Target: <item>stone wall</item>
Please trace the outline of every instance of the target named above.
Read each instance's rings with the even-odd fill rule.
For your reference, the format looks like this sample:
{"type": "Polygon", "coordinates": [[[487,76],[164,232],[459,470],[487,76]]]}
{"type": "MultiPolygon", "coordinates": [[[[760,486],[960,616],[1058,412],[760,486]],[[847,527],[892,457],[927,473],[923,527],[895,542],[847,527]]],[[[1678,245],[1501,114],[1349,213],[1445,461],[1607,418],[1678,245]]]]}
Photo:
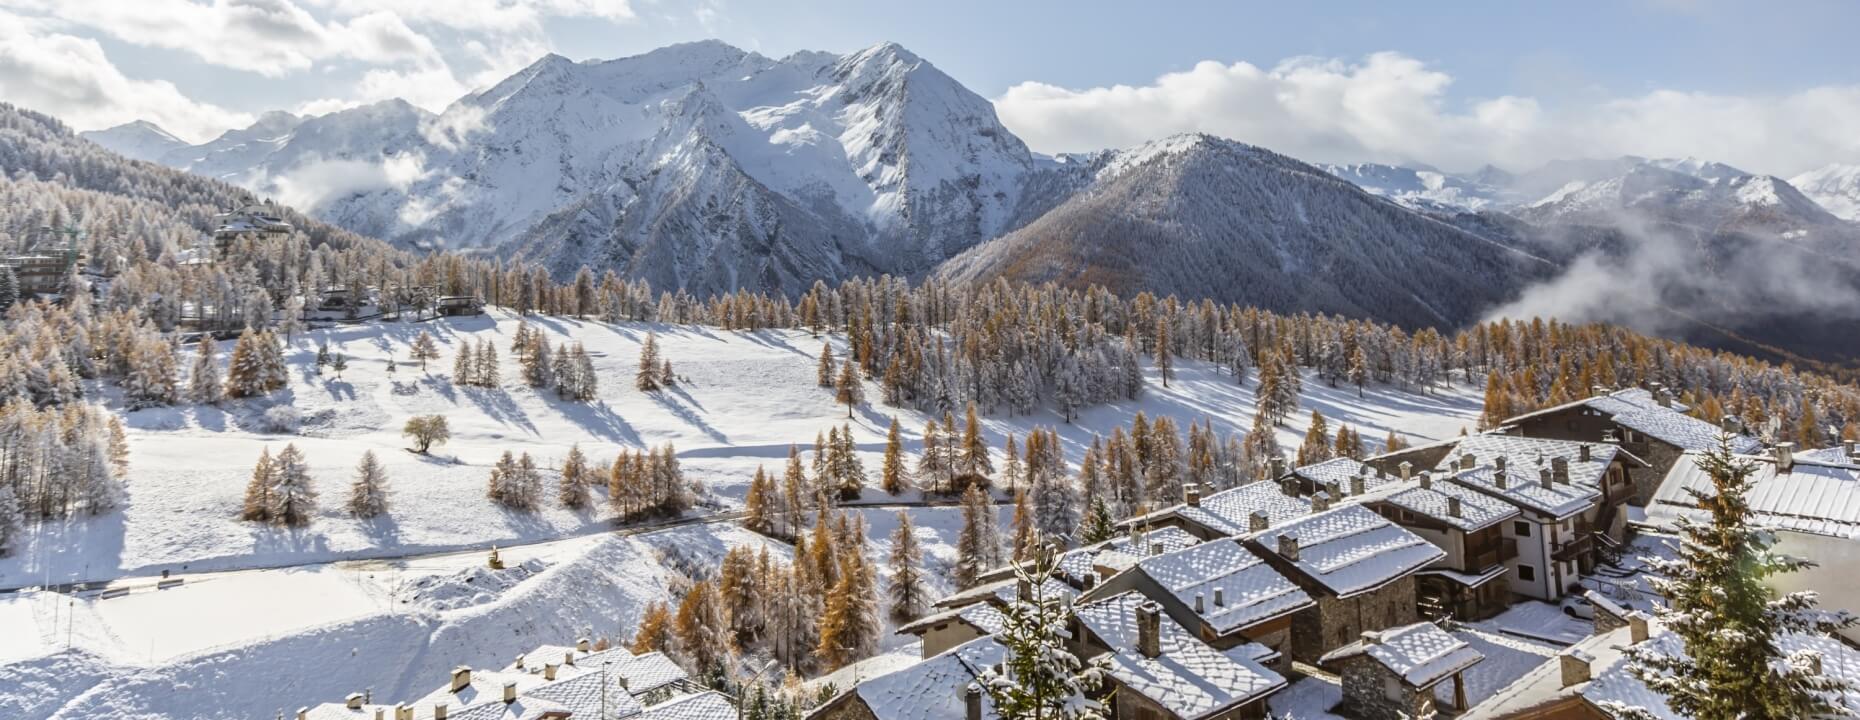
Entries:
{"type": "Polygon", "coordinates": [[[1341,599],[1326,594],[1312,593],[1317,602],[1315,607],[1300,612],[1294,618],[1292,628],[1292,658],[1313,665],[1325,653],[1360,639],[1361,633],[1367,630],[1380,630],[1414,623],[1419,620],[1416,602],[1416,578],[1410,575],[1371,592],[1341,599]]]}
{"type": "Polygon", "coordinates": [[[1428,717],[1433,705],[1432,692],[1411,688],[1389,669],[1365,655],[1357,655],[1341,660],[1341,684],[1343,699],[1338,711],[1344,716],[1364,720],[1406,720],[1410,718],[1428,717]]]}

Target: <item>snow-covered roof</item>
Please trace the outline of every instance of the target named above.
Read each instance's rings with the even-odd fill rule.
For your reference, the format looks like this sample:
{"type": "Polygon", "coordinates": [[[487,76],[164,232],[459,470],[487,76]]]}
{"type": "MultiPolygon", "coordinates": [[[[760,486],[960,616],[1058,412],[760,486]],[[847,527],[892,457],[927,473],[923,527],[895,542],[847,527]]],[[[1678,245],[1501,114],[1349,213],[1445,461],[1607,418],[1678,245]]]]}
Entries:
{"type": "MultiPolygon", "coordinates": [[[[1507,424],[1576,407],[1587,407],[1607,415],[1618,424],[1684,450],[1702,450],[1715,447],[1721,430],[1719,425],[1684,414],[1689,408],[1675,401],[1663,408],[1650,390],[1639,388],[1630,388],[1517,416],[1506,420],[1507,424]]],[[[1733,449],[1737,452],[1753,452],[1761,446],[1757,439],[1746,435],[1738,435],[1733,438],[1733,449]]]]}
{"type": "Polygon", "coordinates": [[[1425,488],[1415,484],[1388,494],[1384,501],[1398,508],[1439,521],[1466,532],[1476,531],[1518,516],[1519,511],[1509,503],[1448,482],[1432,482],[1425,488]],[[1453,498],[1458,500],[1459,510],[1457,515],[1450,512],[1453,498]]]}
{"type": "Polygon", "coordinates": [[[1132,555],[1140,556],[1150,554],[1154,547],[1160,545],[1164,552],[1170,552],[1200,543],[1199,538],[1178,527],[1169,526],[1152,529],[1142,530],[1136,534],[1121,535],[1106,541],[1102,547],[1114,550],[1120,550],[1132,555]]]}
{"type": "Polygon", "coordinates": [[[1445,553],[1429,542],[1363,506],[1353,504],[1294,520],[1282,526],[1271,528],[1253,537],[1260,550],[1278,555],[1281,537],[1294,538],[1298,547],[1296,560],[1281,557],[1302,573],[1341,598],[1372,590],[1445,557],[1445,553]]]}
{"type": "Polygon", "coordinates": [[[1535,481],[1539,470],[1551,468],[1555,457],[1566,461],[1571,482],[1599,488],[1611,464],[1618,458],[1632,465],[1649,466],[1643,459],[1613,443],[1587,443],[1491,433],[1483,433],[1462,438],[1455,448],[1435,468],[1439,471],[1452,471],[1463,455],[1473,454],[1478,465],[1493,464],[1494,457],[1506,457],[1510,473],[1515,476],[1525,473],[1535,481]],[[1586,445],[1589,450],[1589,460],[1581,460],[1582,448],[1586,445]]]}
{"type": "MultiPolygon", "coordinates": [[[[1835,537],[1860,538],[1860,467],[1843,464],[1824,464],[1797,459],[1789,472],[1780,472],[1772,457],[1745,457],[1755,468],[1747,500],[1760,521],[1779,528],[1835,537]]],[[[1710,477],[1698,464],[1701,454],[1687,452],[1677,461],[1656,490],[1650,508],[1651,513],[1669,515],[1698,507],[1692,491],[1715,493],[1710,477]]]]}
{"type": "Polygon", "coordinates": [[[1139,593],[1132,591],[1076,608],[1080,622],[1113,649],[1107,656],[1107,673],[1117,684],[1150,700],[1185,720],[1196,720],[1260,698],[1284,686],[1287,680],[1250,657],[1256,651],[1220,653],[1163,615],[1159,617],[1158,657],[1146,658],[1137,646],[1137,607],[1147,600],[1139,593]]]}
{"type": "Polygon", "coordinates": [[[522,662],[521,667],[514,663],[505,670],[532,672],[541,672],[546,665],[553,664],[559,666],[568,665],[570,661],[585,657],[589,654],[578,651],[572,646],[546,644],[537,647],[519,656],[522,662]]]}
{"type": "Polygon", "coordinates": [[[1198,506],[1178,505],[1124,522],[1149,524],[1167,516],[1176,516],[1223,534],[1238,535],[1248,533],[1250,517],[1256,511],[1265,511],[1270,523],[1277,524],[1311,512],[1311,502],[1308,498],[1286,494],[1277,482],[1255,482],[1202,497],[1198,506]]]}
{"type": "Polygon", "coordinates": [[[1252,625],[1310,606],[1315,603],[1305,592],[1235,540],[1222,539],[1143,559],[1138,566],[1140,570],[1170,592],[1184,607],[1194,610],[1196,596],[1201,596],[1203,611],[1197,614],[1203,622],[1221,634],[1252,625]],[[1221,594],[1220,603],[1216,602],[1216,590],[1221,594]]]}
{"type": "Polygon", "coordinates": [[[634,694],[641,694],[688,678],[688,674],[675,662],[662,652],[657,651],[636,656],[613,658],[612,674],[627,681],[628,691],[634,694]]]}
{"type": "Polygon", "coordinates": [[[303,720],[373,720],[379,710],[385,717],[392,718],[394,709],[392,705],[376,704],[364,704],[352,709],[344,702],[331,702],[311,707],[303,716],[303,720]]]}
{"type": "Polygon", "coordinates": [[[1481,661],[1484,656],[1465,641],[1442,630],[1429,621],[1380,631],[1365,633],[1362,639],[1331,652],[1320,658],[1320,665],[1349,657],[1366,656],[1403,678],[1404,682],[1416,688],[1427,688],[1481,661]]]}
{"type": "Polygon", "coordinates": [[[538,686],[520,694],[520,696],[554,702],[568,709],[578,717],[603,717],[601,711],[605,707],[607,718],[629,717],[640,713],[643,708],[628,689],[621,688],[617,680],[596,670],[582,672],[577,675],[538,686]]]}
{"type": "Polygon", "coordinates": [[[519,696],[514,702],[506,703],[499,699],[490,700],[449,712],[448,717],[452,720],[544,720],[548,718],[568,717],[570,713],[564,705],[550,701],[519,696]]]}
{"type": "MultiPolygon", "coordinates": [[[[984,668],[1005,661],[1007,650],[992,638],[980,638],[914,664],[860,683],[852,691],[873,713],[875,720],[960,720],[966,717],[966,688],[977,679],[984,668]]],[[[985,692],[982,697],[984,719],[992,719],[998,717],[985,692]]]]}
{"type": "Polygon", "coordinates": [[[1352,477],[1361,476],[1365,478],[1365,489],[1372,489],[1385,484],[1398,481],[1400,479],[1385,474],[1379,477],[1375,468],[1349,457],[1340,457],[1322,462],[1295,468],[1292,473],[1323,486],[1335,482],[1348,493],[1352,477]]]}
{"type": "Polygon", "coordinates": [[[1005,615],[990,603],[975,603],[925,616],[898,628],[896,632],[900,634],[918,634],[944,623],[959,620],[973,627],[985,635],[993,635],[1005,628],[1005,615]]]}
{"type": "Polygon", "coordinates": [[[547,682],[541,675],[524,672],[473,670],[470,674],[468,685],[455,692],[448,681],[410,705],[428,709],[442,703],[452,708],[468,707],[489,701],[502,702],[503,689],[506,683],[514,683],[519,696],[526,692],[547,682]]]}
{"type": "MultiPolygon", "coordinates": [[[[935,602],[934,606],[944,608],[956,608],[991,600],[1010,602],[1016,600],[1019,592],[1017,577],[1008,577],[1003,579],[985,583],[944,597],[935,602]]],[[[1078,591],[1064,582],[1053,578],[1048,578],[1043,581],[1042,588],[1045,598],[1074,598],[1078,591]]]]}
{"type": "Polygon", "coordinates": [[[673,699],[645,709],[640,713],[639,720],[737,720],[738,716],[736,706],[729,697],[713,690],[707,690],[673,699]]]}
{"type": "Polygon", "coordinates": [[[1849,450],[1844,444],[1830,447],[1796,452],[1795,456],[1797,460],[1825,464],[1840,464],[1860,466],[1860,458],[1856,458],[1853,451],[1849,450]]]}
{"type": "MultiPolygon", "coordinates": [[[[1580,692],[1584,699],[1606,711],[1609,705],[1615,703],[1643,709],[1662,719],[1682,720],[1682,716],[1668,707],[1665,698],[1632,675],[1626,663],[1615,662],[1604,670],[1592,668],[1593,678],[1580,692]]],[[[1778,649],[1785,654],[1808,650],[1820,654],[1823,676],[1843,681],[1851,687],[1860,687],[1860,651],[1832,637],[1797,634],[1789,634],[1777,638],[1778,649]]],[[[1676,634],[1663,632],[1648,639],[1651,649],[1670,656],[1685,653],[1684,643],[1676,634]]],[[[1860,693],[1831,693],[1829,697],[1845,707],[1849,713],[1860,714],[1860,693]]]]}
{"type": "MultiPolygon", "coordinates": [[[[1459,716],[1458,720],[1495,720],[1523,715],[1527,711],[1574,696],[1588,685],[1580,683],[1569,687],[1563,687],[1560,663],[1562,658],[1553,656],[1485,698],[1475,701],[1475,705],[1459,716]]],[[[1631,642],[1630,627],[1624,625],[1608,632],[1591,635],[1563,651],[1590,658],[1592,677],[1600,674],[1620,661],[1624,648],[1631,642]]],[[[1659,626],[1658,621],[1650,621],[1649,628],[1657,633],[1659,626]]]]}

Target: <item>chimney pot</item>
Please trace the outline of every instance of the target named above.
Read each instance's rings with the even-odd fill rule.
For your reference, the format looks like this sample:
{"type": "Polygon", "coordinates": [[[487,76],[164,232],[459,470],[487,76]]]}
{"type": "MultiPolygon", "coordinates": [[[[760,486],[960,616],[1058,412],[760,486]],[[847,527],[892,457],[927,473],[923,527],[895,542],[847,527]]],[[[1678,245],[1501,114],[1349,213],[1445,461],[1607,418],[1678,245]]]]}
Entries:
{"type": "Polygon", "coordinates": [[[1449,496],[1447,499],[1447,510],[1450,517],[1457,518],[1461,518],[1463,510],[1461,498],[1455,496],[1449,496]]]}
{"type": "Polygon", "coordinates": [[[1401,479],[1404,481],[1410,479],[1414,467],[1412,462],[1407,461],[1403,461],[1398,467],[1401,479]]]}
{"type": "Polygon", "coordinates": [[[1545,489],[1551,489],[1553,482],[1551,470],[1547,468],[1539,468],[1539,475],[1540,485],[1545,489]]]}
{"type": "Polygon", "coordinates": [[[1224,589],[1219,587],[1214,589],[1213,600],[1215,607],[1224,607],[1224,589]]]}
{"type": "Polygon", "coordinates": [[[1578,455],[1578,459],[1583,462],[1589,462],[1592,458],[1592,449],[1590,445],[1585,443],[1579,445],[1578,455]]]}
{"type": "Polygon", "coordinates": [[[1469,470],[1476,467],[1476,455],[1469,453],[1464,453],[1460,459],[1460,466],[1462,470],[1469,470]]]}
{"type": "Polygon", "coordinates": [[[1290,497],[1297,497],[1299,494],[1299,483],[1298,478],[1294,475],[1289,475],[1283,477],[1280,481],[1280,489],[1283,495],[1290,497]]]}
{"type": "MultiPolygon", "coordinates": [[[[1551,469],[1555,482],[1566,484],[1570,481],[1569,468],[1569,464],[1567,458],[1560,456],[1551,459],[1551,469]]],[[[1585,444],[1583,454],[1586,454],[1586,450],[1587,446],[1585,444]]]]}
{"type": "Polygon", "coordinates": [[[1648,639],[1649,635],[1649,617],[1645,612],[1635,611],[1628,614],[1627,620],[1630,631],[1630,644],[1638,644],[1648,639]]]}
{"type": "Polygon", "coordinates": [[[1779,472],[1787,473],[1792,471],[1794,463],[1793,454],[1795,443],[1786,441],[1776,443],[1773,449],[1775,462],[1779,472]]]}
{"type": "Polygon", "coordinates": [[[982,720],[982,691],[979,685],[975,683],[969,683],[964,689],[965,720],[982,720]]]}
{"type": "Polygon", "coordinates": [[[467,666],[459,666],[452,671],[451,690],[454,693],[459,692],[470,685],[471,681],[471,669],[467,666]]]}
{"type": "Polygon", "coordinates": [[[576,639],[575,648],[577,652],[588,653],[591,648],[591,642],[589,638],[585,637],[576,639]]]}
{"type": "Polygon", "coordinates": [[[1343,495],[1341,483],[1334,480],[1325,483],[1325,490],[1331,499],[1340,499],[1343,495]]]}
{"type": "MultiPolygon", "coordinates": [[[[434,720],[446,720],[448,716],[448,706],[444,703],[436,703],[433,712],[433,716],[434,720]]],[[[411,708],[406,708],[409,719],[412,715],[411,708]]],[[[397,720],[398,718],[399,709],[397,709],[397,720]]]]}
{"type": "Polygon", "coordinates": [[[349,709],[361,709],[364,703],[364,697],[362,693],[357,692],[348,694],[345,699],[345,706],[349,709]]]}
{"type": "Polygon", "coordinates": [[[1591,664],[1594,660],[1590,655],[1574,648],[1569,648],[1558,655],[1561,674],[1561,687],[1566,688],[1579,684],[1588,682],[1591,678],[1591,664]]]}
{"type": "Polygon", "coordinates": [[[396,720],[413,720],[414,715],[413,708],[403,703],[396,704],[394,713],[396,720]]]}
{"type": "Polygon", "coordinates": [[[1164,545],[1160,542],[1152,542],[1150,545],[1150,555],[1159,555],[1164,553],[1164,545]]]}
{"type": "Polygon", "coordinates": [[[1146,601],[1138,606],[1137,610],[1138,622],[1138,636],[1139,652],[1146,658],[1154,659],[1160,655],[1160,624],[1161,606],[1153,601],[1146,601]]]}
{"type": "Polygon", "coordinates": [[[1266,512],[1262,510],[1256,510],[1249,515],[1249,532],[1258,532],[1266,530],[1270,525],[1270,519],[1266,512]]]}
{"type": "Polygon", "coordinates": [[[1845,440],[1842,444],[1844,455],[1851,457],[1860,452],[1860,442],[1853,440],[1845,440]]]}
{"type": "Polygon", "coordinates": [[[1299,544],[1297,539],[1289,534],[1282,534],[1278,536],[1277,545],[1277,554],[1288,561],[1295,562],[1299,562],[1299,544]]]}
{"type": "Polygon", "coordinates": [[[1500,455],[1494,458],[1494,465],[1497,470],[1506,470],[1508,467],[1508,456],[1500,455]]]}
{"type": "Polygon", "coordinates": [[[1508,479],[1506,471],[1499,469],[1494,472],[1493,477],[1495,486],[1499,489],[1506,489],[1508,486],[1508,479]]]}
{"type": "Polygon", "coordinates": [[[386,720],[386,708],[377,707],[374,711],[373,716],[374,720],[386,720]]]}
{"type": "Polygon", "coordinates": [[[1198,486],[1194,484],[1189,484],[1184,490],[1186,504],[1190,507],[1200,507],[1201,494],[1198,486]]]}
{"type": "Polygon", "coordinates": [[[526,671],[525,660],[525,654],[518,653],[514,662],[514,669],[519,672],[526,671]]]}
{"type": "Polygon", "coordinates": [[[514,703],[517,698],[516,682],[513,681],[504,683],[503,687],[502,696],[503,702],[507,704],[514,703]]]}
{"type": "Polygon", "coordinates": [[[300,707],[296,714],[297,720],[308,720],[309,707],[300,707]]]}
{"type": "Polygon", "coordinates": [[[1281,477],[1285,474],[1285,460],[1281,457],[1273,457],[1269,462],[1269,470],[1273,479],[1277,479],[1281,477]]]}
{"type": "Polygon", "coordinates": [[[550,664],[546,664],[543,669],[543,675],[546,681],[553,681],[556,679],[558,671],[558,666],[552,663],[550,664]]]}
{"type": "Polygon", "coordinates": [[[575,665],[575,653],[571,651],[572,652],[564,652],[563,660],[561,665],[567,666],[571,666],[575,665]]]}
{"type": "Polygon", "coordinates": [[[1423,489],[1432,489],[1432,478],[1430,472],[1424,471],[1419,474],[1419,487],[1423,489]]]}
{"type": "Polygon", "coordinates": [[[1387,473],[1385,469],[1379,465],[1374,467],[1375,475],[1377,479],[1386,479],[1387,473]]]}
{"type": "Polygon", "coordinates": [[[1311,498],[1311,511],[1315,513],[1327,511],[1330,507],[1330,494],[1327,492],[1319,492],[1311,498]]]}
{"type": "Polygon", "coordinates": [[[1366,478],[1360,474],[1351,478],[1350,489],[1351,496],[1360,496],[1366,492],[1366,478]]]}

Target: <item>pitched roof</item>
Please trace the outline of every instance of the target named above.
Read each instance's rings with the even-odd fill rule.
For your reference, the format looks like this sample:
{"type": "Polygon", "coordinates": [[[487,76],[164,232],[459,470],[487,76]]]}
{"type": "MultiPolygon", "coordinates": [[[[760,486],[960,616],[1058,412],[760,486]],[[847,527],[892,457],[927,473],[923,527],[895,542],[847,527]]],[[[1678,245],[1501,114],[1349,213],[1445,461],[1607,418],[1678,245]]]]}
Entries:
{"type": "MultiPolygon", "coordinates": [[[[1687,407],[1676,402],[1667,407],[1661,406],[1651,391],[1640,388],[1630,388],[1524,414],[1505,420],[1507,424],[1576,407],[1587,407],[1607,415],[1618,424],[1685,450],[1703,450],[1715,446],[1721,429],[1715,424],[1685,414],[1687,407]]],[[[1733,439],[1736,452],[1753,452],[1761,446],[1756,438],[1740,434],[1733,439]]]]}
{"type": "Polygon", "coordinates": [[[1005,617],[1001,611],[990,603],[976,603],[922,617],[912,622],[897,628],[896,632],[900,634],[916,634],[924,632],[937,625],[957,620],[964,622],[983,634],[988,635],[996,634],[1004,628],[1005,617]]]}
{"type": "Polygon", "coordinates": [[[1148,524],[1167,516],[1175,516],[1223,534],[1238,535],[1249,531],[1250,516],[1256,511],[1265,511],[1271,523],[1275,524],[1310,513],[1311,502],[1308,498],[1285,494],[1277,482],[1256,482],[1211,494],[1201,498],[1198,506],[1178,505],[1137,518],[1123,521],[1127,524],[1141,523],[1148,524]]]}
{"type": "Polygon", "coordinates": [[[473,670],[470,675],[468,685],[454,692],[448,682],[409,705],[426,709],[442,703],[452,708],[468,707],[488,701],[502,702],[502,694],[505,683],[515,683],[518,695],[547,682],[542,676],[525,672],[473,670]]]}
{"type": "MultiPolygon", "coordinates": [[[[982,584],[944,597],[936,601],[932,606],[946,608],[957,608],[976,603],[992,600],[1011,602],[1016,599],[1019,591],[1017,577],[1009,577],[982,584]]],[[[1047,597],[1070,598],[1077,596],[1077,590],[1060,580],[1049,578],[1043,582],[1042,590],[1047,597]]]]}
{"type": "Polygon", "coordinates": [[[1315,604],[1309,595],[1235,540],[1222,539],[1143,559],[1138,565],[1140,570],[1170,592],[1175,598],[1192,611],[1197,595],[1202,598],[1203,611],[1198,614],[1202,621],[1221,634],[1267,620],[1315,604]],[[1215,603],[1217,588],[1221,594],[1222,603],[1215,603]]]}
{"type": "Polygon", "coordinates": [[[673,699],[645,709],[640,713],[639,720],[736,720],[738,716],[736,707],[729,697],[713,690],[709,690],[673,699]]]}
{"type": "Polygon", "coordinates": [[[1442,522],[1466,532],[1473,532],[1518,516],[1519,512],[1511,503],[1447,482],[1430,482],[1429,487],[1412,484],[1387,495],[1383,501],[1409,512],[1442,522]],[[1451,513],[1451,499],[1459,499],[1459,515],[1451,513]]]}
{"type": "Polygon", "coordinates": [[[1794,454],[1797,460],[1824,464],[1860,466],[1860,460],[1850,453],[1844,445],[1839,445],[1830,447],[1811,450],[1798,451],[1794,454]]]}
{"type": "Polygon", "coordinates": [[[1366,488],[1397,480],[1389,476],[1378,477],[1375,468],[1348,457],[1340,457],[1318,463],[1303,466],[1292,469],[1294,474],[1322,485],[1335,482],[1347,489],[1351,478],[1362,475],[1366,480],[1366,488]]]}
{"type": "Polygon", "coordinates": [[[1361,505],[1353,504],[1298,519],[1255,535],[1252,539],[1261,551],[1277,555],[1281,537],[1289,537],[1297,541],[1299,559],[1287,561],[1300,572],[1340,597],[1345,597],[1374,589],[1445,557],[1445,553],[1429,542],[1361,505]]]}
{"type": "Polygon", "coordinates": [[[1158,657],[1146,658],[1137,648],[1136,609],[1146,598],[1134,591],[1077,607],[1079,621],[1113,648],[1107,655],[1107,673],[1117,684],[1154,702],[1185,720],[1196,720],[1260,698],[1286,685],[1286,680],[1245,653],[1218,652],[1163,615],[1159,618],[1158,657]]]}
{"type": "MultiPolygon", "coordinates": [[[[1579,694],[1586,684],[1564,687],[1561,680],[1560,657],[1553,656],[1487,697],[1476,701],[1475,705],[1459,716],[1459,720],[1494,720],[1519,716],[1525,711],[1538,708],[1579,694]]],[[[1592,635],[1567,648],[1564,652],[1575,653],[1591,658],[1592,673],[1619,663],[1623,649],[1630,641],[1630,628],[1625,625],[1608,632],[1592,635]]],[[[1658,628],[1657,622],[1652,622],[1649,627],[1658,628]]]]}
{"type": "Polygon", "coordinates": [[[569,711],[562,705],[550,701],[519,696],[515,702],[505,703],[500,698],[482,702],[449,712],[448,717],[454,720],[542,720],[546,717],[568,717],[569,711]]]}
{"type": "Polygon", "coordinates": [[[1485,434],[1467,437],[1437,468],[1449,481],[1502,500],[1524,509],[1558,518],[1569,516],[1593,506],[1602,496],[1600,481],[1615,453],[1623,451],[1611,444],[1591,444],[1591,461],[1580,461],[1580,443],[1485,434]],[[1542,482],[1542,471],[1550,468],[1556,457],[1565,458],[1568,464],[1569,483],[1552,482],[1547,488],[1542,482]],[[1502,488],[1497,479],[1496,457],[1507,458],[1506,479],[1502,488]],[[1467,454],[1474,456],[1475,467],[1463,470],[1459,460],[1467,454]]]}
{"type": "MultiPolygon", "coordinates": [[[[1682,720],[1682,716],[1667,706],[1666,699],[1630,673],[1626,663],[1616,662],[1605,669],[1597,670],[1592,680],[1579,691],[1584,699],[1606,711],[1610,704],[1616,703],[1642,709],[1664,720],[1682,720]]],[[[1843,681],[1850,687],[1860,687],[1860,651],[1832,637],[1798,634],[1789,634],[1777,638],[1778,649],[1785,654],[1812,650],[1821,656],[1823,676],[1843,681]]],[[[1685,653],[1684,643],[1678,636],[1669,632],[1664,632],[1649,638],[1651,648],[1669,656],[1685,653]]],[[[1851,714],[1860,714],[1860,693],[1828,693],[1827,698],[1835,701],[1851,714]]]]}
{"type": "Polygon", "coordinates": [[[1611,464],[1619,457],[1628,463],[1645,467],[1651,466],[1641,458],[1613,443],[1588,443],[1492,433],[1482,433],[1461,438],[1459,443],[1436,467],[1437,471],[1456,470],[1456,464],[1464,455],[1472,454],[1478,464],[1490,464],[1495,457],[1507,457],[1509,468],[1514,476],[1527,471],[1534,481],[1538,470],[1552,468],[1553,460],[1560,457],[1566,462],[1571,482],[1599,488],[1611,464]],[[1586,445],[1590,451],[1589,460],[1581,460],[1582,447],[1586,445]]]}
{"type": "MultiPolygon", "coordinates": [[[[872,712],[876,720],[950,720],[964,717],[966,713],[965,688],[977,679],[983,668],[1005,661],[1006,649],[992,638],[980,638],[914,664],[860,683],[852,691],[872,712]]],[[[997,718],[992,703],[984,693],[982,698],[984,718],[997,718]]]]}
{"type": "Polygon", "coordinates": [[[1364,638],[1329,653],[1320,659],[1320,664],[1355,656],[1366,656],[1400,676],[1412,687],[1426,688],[1470,667],[1483,659],[1483,655],[1466,642],[1442,630],[1430,622],[1421,622],[1376,633],[1366,633],[1364,638]]]}
{"type": "Polygon", "coordinates": [[[538,686],[520,694],[520,696],[554,702],[573,712],[577,717],[618,718],[639,714],[643,708],[628,689],[623,689],[614,677],[594,670],[538,686]]]}
{"type": "MultiPolygon", "coordinates": [[[[1755,468],[1751,487],[1744,495],[1760,521],[1776,527],[1808,533],[1847,538],[1860,538],[1860,467],[1842,464],[1826,464],[1797,460],[1788,473],[1780,472],[1772,457],[1745,457],[1755,468]]],[[[1677,461],[1656,490],[1650,508],[1655,514],[1669,515],[1681,513],[1698,506],[1692,491],[1711,493],[1714,487],[1709,476],[1698,464],[1700,454],[1687,452],[1677,461]]]]}

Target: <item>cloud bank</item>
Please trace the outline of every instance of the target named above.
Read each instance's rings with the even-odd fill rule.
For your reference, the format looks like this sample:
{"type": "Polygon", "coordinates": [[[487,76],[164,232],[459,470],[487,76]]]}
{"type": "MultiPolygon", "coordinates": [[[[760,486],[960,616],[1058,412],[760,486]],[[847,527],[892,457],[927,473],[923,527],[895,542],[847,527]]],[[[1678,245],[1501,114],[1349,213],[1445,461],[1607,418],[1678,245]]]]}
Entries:
{"type": "Polygon", "coordinates": [[[1249,63],[1201,62],[1189,70],[1165,74],[1148,84],[1069,89],[1035,81],[1016,84],[995,100],[1002,122],[1039,152],[1061,152],[1126,147],[1177,132],[1204,132],[1247,142],[1313,162],[1425,163],[1463,172],[1490,163],[1512,170],[1526,170],[1556,159],[1634,155],[1709,158],[1759,172],[1788,176],[1837,161],[1860,162],[1860,95],[1860,85],[1826,86],[1775,96],[1734,96],[1670,90],[1553,107],[1532,97],[1504,96],[1459,103],[1447,100],[1452,75],[1398,52],[1381,52],[1356,60],[1293,58],[1266,69],[1249,63]]]}

